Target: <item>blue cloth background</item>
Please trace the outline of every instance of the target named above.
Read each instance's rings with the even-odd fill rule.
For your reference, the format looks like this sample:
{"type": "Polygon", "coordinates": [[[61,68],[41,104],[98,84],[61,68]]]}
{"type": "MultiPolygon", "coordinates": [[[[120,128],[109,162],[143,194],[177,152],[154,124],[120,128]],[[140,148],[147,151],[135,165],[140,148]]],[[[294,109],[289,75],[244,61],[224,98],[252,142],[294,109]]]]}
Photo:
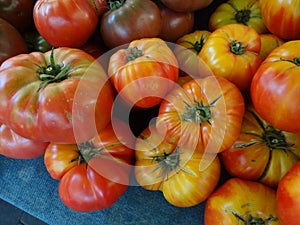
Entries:
{"type": "Polygon", "coordinates": [[[46,169],[43,162],[43,157],[27,160],[12,159],[0,155],[0,198],[14,205],[28,213],[40,219],[50,225],[153,225],[162,224],[171,225],[181,225],[185,224],[192,225],[203,225],[204,203],[188,208],[181,208],[173,206],[166,201],[161,192],[144,190],[142,187],[134,186],[130,186],[127,190],[124,195],[120,197],[116,203],[109,208],[101,211],[97,211],[89,213],[82,213],[76,212],[66,207],[61,201],[58,195],[58,181],[51,178],[46,169]]]}

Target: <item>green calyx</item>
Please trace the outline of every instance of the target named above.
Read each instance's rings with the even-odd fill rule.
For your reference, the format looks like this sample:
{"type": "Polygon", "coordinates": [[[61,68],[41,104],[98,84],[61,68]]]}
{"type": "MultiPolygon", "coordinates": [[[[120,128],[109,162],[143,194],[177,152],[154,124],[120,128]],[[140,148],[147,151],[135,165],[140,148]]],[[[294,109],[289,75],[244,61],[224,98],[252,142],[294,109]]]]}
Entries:
{"type": "Polygon", "coordinates": [[[110,10],[114,10],[118,9],[122,7],[125,1],[126,0],[121,0],[113,1],[109,0],[111,1],[108,1],[109,7],[110,10]]]}
{"type": "Polygon", "coordinates": [[[141,57],[143,55],[142,50],[141,50],[136,47],[131,47],[127,49],[127,53],[126,55],[128,63],[130,61],[136,60],[134,59],[141,57]]]}
{"type": "Polygon", "coordinates": [[[243,46],[243,43],[239,41],[235,40],[233,40],[232,42],[231,40],[230,46],[230,50],[233,54],[237,55],[241,55],[244,54],[245,50],[247,47],[248,46],[243,46]]]}
{"type": "Polygon", "coordinates": [[[296,65],[296,66],[300,66],[300,57],[295,57],[291,60],[289,59],[285,59],[281,58],[281,61],[285,61],[290,62],[296,65]]]}
{"type": "Polygon", "coordinates": [[[52,49],[50,56],[50,64],[49,64],[45,66],[39,66],[38,70],[36,72],[38,77],[41,81],[38,91],[39,91],[48,85],[48,84],[62,81],[68,78],[70,72],[71,62],[69,63],[65,66],[61,63],[56,64],[54,60],[54,49],[52,49]]]}
{"type": "Polygon", "coordinates": [[[205,42],[206,37],[203,34],[198,42],[197,40],[195,43],[187,41],[184,41],[187,43],[191,45],[192,47],[188,49],[194,50],[196,51],[196,55],[200,55],[199,54],[202,49],[205,42]]]}
{"type": "Polygon", "coordinates": [[[239,23],[246,25],[247,23],[250,19],[251,14],[251,10],[247,9],[243,9],[245,10],[240,10],[236,12],[235,16],[235,20],[239,23]]]}
{"type": "MultiPolygon", "coordinates": [[[[231,213],[238,219],[236,220],[238,220],[242,222],[242,224],[247,225],[266,225],[270,223],[271,222],[279,220],[277,218],[272,216],[272,215],[265,219],[264,219],[257,217],[253,217],[252,215],[248,215],[244,217],[234,212],[231,213]]],[[[237,224],[239,224],[238,221],[237,224]]]]}

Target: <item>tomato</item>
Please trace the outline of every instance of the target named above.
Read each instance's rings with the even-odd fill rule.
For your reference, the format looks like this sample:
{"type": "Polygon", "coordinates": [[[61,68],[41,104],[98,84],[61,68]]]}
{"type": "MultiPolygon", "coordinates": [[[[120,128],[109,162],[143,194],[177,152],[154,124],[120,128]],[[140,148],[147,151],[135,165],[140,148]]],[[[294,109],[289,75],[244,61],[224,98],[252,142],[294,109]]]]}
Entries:
{"type": "Polygon", "coordinates": [[[251,98],[254,106],[259,115],[271,125],[281,130],[300,133],[300,122],[299,118],[300,110],[299,106],[300,102],[299,96],[300,92],[298,85],[300,82],[299,71],[300,73],[300,60],[299,51],[300,43],[299,39],[294,41],[289,41],[274,49],[263,62],[257,70],[253,78],[251,86],[251,98]]]}
{"type": "Polygon", "coordinates": [[[165,199],[171,204],[180,207],[191,207],[205,201],[215,188],[220,178],[220,162],[217,155],[205,155],[201,150],[197,148],[193,150],[178,147],[163,140],[153,125],[148,127],[138,136],[135,147],[135,156],[136,160],[134,169],[136,180],[142,187],[148,190],[161,190],[165,199]]]}
{"type": "Polygon", "coordinates": [[[34,5],[34,1],[32,0],[3,0],[1,1],[0,2],[0,18],[4,19],[5,20],[15,27],[19,32],[23,32],[27,30],[33,26],[33,21],[32,14],[34,5]]]}
{"type": "Polygon", "coordinates": [[[161,5],[160,9],[162,18],[162,27],[161,31],[158,36],[159,37],[166,41],[172,42],[176,42],[176,40],[182,36],[191,32],[192,32],[194,25],[194,12],[177,12],[171,9],[161,5]]]}
{"type": "Polygon", "coordinates": [[[58,189],[60,198],[64,204],[75,211],[84,212],[89,212],[97,210],[101,210],[109,207],[116,202],[121,195],[126,191],[130,181],[129,177],[132,167],[134,153],[131,148],[135,142],[127,134],[126,123],[119,121],[115,121],[119,128],[117,135],[111,122],[97,135],[88,141],[77,144],[57,144],[51,143],[47,148],[44,157],[45,166],[52,178],[60,180],[58,189]]]}
{"type": "Polygon", "coordinates": [[[71,1],[67,0],[38,0],[35,4],[33,11],[33,15],[35,27],[45,40],[55,47],[80,47],[86,42],[96,29],[98,21],[98,15],[96,10],[90,2],[86,0],[75,0],[71,1]]]}
{"type": "Polygon", "coordinates": [[[300,13],[299,8],[300,0],[260,0],[260,4],[262,17],[265,25],[269,31],[280,38],[289,40],[296,39],[300,39],[300,33],[298,24],[300,23],[300,13]]]}
{"type": "Polygon", "coordinates": [[[130,43],[131,41],[143,38],[148,38],[157,37],[161,31],[162,27],[162,19],[159,7],[155,3],[150,0],[122,0],[118,1],[110,2],[110,10],[108,11],[101,17],[100,26],[101,35],[105,44],[106,44],[108,48],[112,48],[117,47],[121,45],[130,43]]]}
{"type": "Polygon", "coordinates": [[[262,60],[264,60],[271,51],[277,47],[278,47],[284,43],[285,41],[273,34],[267,33],[269,34],[262,34],[260,35],[261,39],[261,49],[259,54],[262,60]]]}
{"type": "Polygon", "coordinates": [[[52,47],[39,33],[35,30],[31,30],[33,31],[29,31],[24,34],[23,35],[24,38],[28,48],[28,51],[31,52],[35,51],[46,52],[52,49],[52,47]]]}
{"type": "Polygon", "coordinates": [[[120,95],[129,105],[144,108],[150,108],[160,103],[162,99],[172,88],[178,77],[178,62],[173,52],[163,40],[159,38],[144,38],[138,40],[132,41],[127,48],[122,48],[116,51],[110,58],[108,68],[108,74],[114,86],[120,95]]]}
{"type": "Polygon", "coordinates": [[[298,224],[300,217],[299,213],[300,209],[300,201],[299,197],[300,193],[299,187],[300,181],[300,162],[298,162],[290,169],[280,181],[278,185],[277,192],[276,205],[278,217],[281,225],[287,225],[298,224]]]}
{"type": "Polygon", "coordinates": [[[202,1],[188,0],[184,1],[180,0],[161,0],[162,3],[167,7],[175,11],[184,12],[190,12],[206,8],[208,6],[214,1],[212,0],[200,0],[202,1]]]}
{"type": "Polygon", "coordinates": [[[11,129],[4,124],[0,124],[0,154],[11,158],[22,159],[28,159],[35,158],[39,157],[43,155],[47,146],[49,143],[48,142],[44,142],[34,141],[23,137],[17,134],[11,129]]]}
{"type": "Polygon", "coordinates": [[[71,48],[63,47],[52,50],[45,53],[39,52],[33,52],[29,54],[23,54],[10,58],[3,63],[0,68],[0,120],[20,135],[26,138],[41,141],[61,143],[75,143],[87,140],[96,134],[98,129],[100,129],[107,125],[110,120],[110,116],[114,98],[113,90],[103,69],[94,59],[94,58],[81,50],[71,48]]]}
{"type": "Polygon", "coordinates": [[[209,18],[209,30],[213,31],[225,25],[230,24],[236,23],[245,25],[250,27],[256,30],[259,34],[268,32],[261,15],[259,0],[242,0],[244,1],[236,0],[229,0],[224,2],[217,7],[213,12],[209,18]]]}
{"type": "Polygon", "coordinates": [[[189,75],[195,77],[193,78],[200,77],[204,77],[212,74],[211,70],[208,67],[203,61],[199,59],[199,54],[202,48],[211,32],[206,30],[196,30],[184,35],[177,39],[176,44],[174,48],[174,53],[178,61],[180,71],[180,75],[183,76],[189,75]]]}
{"type": "Polygon", "coordinates": [[[92,0],[92,2],[97,10],[98,16],[102,16],[107,10],[108,12],[108,7],[107,3],[108,4],[106,0],[92,0]]]}
{"type": "Polygon", "coordinates": [[[222,152],[220,156],[225,168],[232,176],[261,182],[272,187],[277,187],[278,183],[283,176],[300,158],[300,134],[292,133],[279,130],[270,125],[259,116],[251,104],[247,106],[246,111],[244,115],[241,132],[240,136],[230,148],[222,152]]]}
{"type": "Polygon", "coordinates": [[[198,147],[204,151],[214,153],[221,152],[230,147],[239,136],[241,127],[244,110],[244,100],[242,95],[238,88],[232,83],[224,78],[212,76],[193,80],[171,90],[162,102],[160,106],[157,118],[156,125],[161,136],[165,138],[170,143],[185,147],[192,149],[198,147]]]}
{"type": "Polygon", "coordinates": [[[238,24],[229,24],[221,27],[212,32],[207,39],[199,55],[210,68],[215,75],[223,77],[234,83],[239,89],[244,91],[250,87],[251,81],[254,74],[261,62],[259,55],[261,47],[261,42],[259,34],[254,29],[244,25],[238,24]]]}
{"type": "Polygon", "coordinates": [[[276,191],[267,186],[257,182],[244,180],[237,178],[230,178],[213,192],[207,200],[205,205],[204,216],[205,225],[216,225],[251,224],[258,224],[279,225],[279,223],[275,205],[276,201],[276,191]]]}
{"type": "Polygon", "coordinates": [[[19,32],[9,23],[7,21],[0,18],[0,50],[1,48],[0,55],[0,64],[1,66],[2,62],[9,58],[22,53],[27,53],[28,49],[25,41],[19,32]]]}

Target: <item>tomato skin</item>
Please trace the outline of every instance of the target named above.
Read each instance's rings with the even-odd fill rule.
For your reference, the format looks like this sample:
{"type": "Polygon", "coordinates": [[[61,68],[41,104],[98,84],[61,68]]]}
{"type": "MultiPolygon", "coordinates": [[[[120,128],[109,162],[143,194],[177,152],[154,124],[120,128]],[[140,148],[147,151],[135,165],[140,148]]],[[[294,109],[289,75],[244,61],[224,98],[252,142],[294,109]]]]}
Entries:
{"type": "Polygon", "coordinates": [[[261,0],[260,2],[261,12],[264,22],[269,31],[280,38],[288,40],[299,39],[300,37],[300,33],[298,25],[300,22],[300,15],[299,8],[300,0],[261,0]]]}
{"type": "Polygon", "coordinates": [[[19,32],[9,23],[7,21],[0,18],[0,50],[1,48],[0,55],[0,65],[7,59],[16,55],[23,53],[27,53],[28,49],[24,39],[23,38],[19,32]]]}
{"type": "Polygon", "coordinates": [[[244,25],[238,24],[229,24],[221,27],[211,33],[207,39],[199,55],[210,68],[215,75],[223,77],[234,83],[239,89],[244,91],[250,87],[251,81],[254,74],[261,62],[259,55],[261,47],[261,42],[259,34],[254,29],[244,25]]]}
{"type": "Polygon", "coordinates": [[[46,142],[40,142],[31,140],[23,137],[17,134],[12,130],[4,124],[0,124],[0,154],[11,158],[22,159],[30,159],[39,157],[43,155],[47,146],[50,143],[46,142]]]}
{"type": "Polygon", "coordinates": [[[299,62],[297,66],[297,59],[299,59],[299,53],[298,49],[300,46],[300,41],[296,40],[297,41],[289,41],[283,44],[272,51],[259,67],[254,76],[251,85],[251,99],[256,110],[262,118],[275,127],[281,130],[300,133],[299,108],[300,101],[298,97],[300,93],[298,88],[295,88],[300,81],[298,74],[300,69],[299,62]]]}
{"type": "Polygon", "coordinates": [[[244,115],[241,132],[240,136],[230,148],[222,152],[220,155],[221,160],[225,168],[232,176],[255,181],[258,181],[264,184],[275,188],[280,180],[284,175],[293,165],[299,161],[300,149],[300,134],[292,133],[278,130],[271,126],[259,116],[251,104],[248,104],[244,115]]]}
{"type": "MultiPolygon", "coordinates": [[[[96,134],[97,132],[94,128],[100,129],[107,125],[110,120],[110,116],[114,98],[112,87],[107,80],[107,76],[103,69],[94,59],[94,58],[81,50],[66,47],[64,48],[57,48],[46,53],[36,52],[18,55],[7,60],[1,65],[0,72],[1,81],[0,86],[1,99],[0,108],[1,116],[0,120],[6,124],[17,133],[23,137],[39,141],[62,143],[75,143],[87,140],[96,134]],[[52,52],[55,66],[60,65],[59,71],[65,71],[67,76],[63,77],[59,81],[43,80],[40,74],[47,73],[46,67],[51,65],[50,59],[52,52]]],[[[53,77],[58,77],[56,73],[53,77]]]]}
{"type": "Polygon", "coordinates": [[[155,128],[154,123],[142,131],[142,132],[137,139],[135,146],[135,176],[138,183],[145,189],[154,191],[158,190],[163,192],[164,197],[169,203],[178,207],[190,207],[198,204],[204,201],[215,188],[220,178],[220,162],[217,155],[206,155],[202,153],[201,149],[194,149],[194,151],[190,149],[178,148],[173,144],[171,144],[162,139],[155,128]]]}
{"type": "Polygon", "coordinates": [[[92,5],[89,1],[83,0],[71,0],[73,1],[65,0],[58,1],[54,0],[39,0],[34,4],[33,14],[34,22],[35,26],[38,31],[43,37],[47,42],[56,47],[80,47],[86,42],[96,29],[98,21],[98,17],[96,9],[92,5]]]}
{"type": "Polygon", "coordinates": [[[143,38],[138,40],[132,41],[126,49],[123,48],[116,51],[110,58],[108,68],[108,74],[115,88],[127,103],[132,106],[134,105],[141,108],[149,108],[159,104],[168,91],[170,91],[178,77],[178,62],[173,52],[163,40],[159,38],[143,38]],[[132,57],[134,59],[127,60],[132,57]]]}
{"type": "Polygon", "coordinates": [[[157,37],[161,31],[162,27],[162,19],[159,7],[155,3],[150,0],[126,0],[119,8],[115,9],[111,9],[105,13],[101,16],[100,27],[101,37],[108,48],[113,48],[117,47],[121,45],[127,44],[132,41],[143,38],[150,38],[157,37]]]}
{"type": "Polygon", "coordinates": [[[51,143],[46,150],[44,157],[45,166],[52,178],[60,180],[58,189],[60,198],[64,204],[75,211],[84,212],[89,212],[97,210],[101,210],[109,207],[116,202],[121,195],[126,191],[130,181],[129,176],[132,166],[134,154],[132,148],[134,141],[131,136],[126,135],[125,123],[118,122],[117,125],[121,127],[116,134],[111,123],[106,127],[97,135],[87,142],[82,145],[70,144],[64,145],[51,143]]]}
{"type": "Polygon", "coordinates": [[[264,60],[268,55],[271,51],[277,47],[278,47],[284,43],[286,42],[282,39],[273,34],[268,33],[266,34],[262,34],[260,35],[261,39],[261,49],[259,54],[262,60],[264,60]]]}
{"type": "Polygon", "coordinates": [[[213,31],[225,25],[234,23],[241,24],[248,26],[256,30],[260,34],[269,32],[266,28],[261,14],[260,5],[259,1],[255,0],[246,0],[242,1],[238,0],[229,0],[220,4],[211,15],[209,19],[209,31],[213,31]]]}
{"type": "Polygon", "coordinates": [[[298,162],[293,166],[281,180],[278,185],[277,191],[276,206],[279,219],[281,225],[285,225],[298,224],[299,220],[300,201],[299,196],[300,194],[299,189],[300,175],[299,177],[300,171],[300,163],[298,162]]]}
{"type": "Polygon", "coordinates": [[[213,153],[221,152],[230,147],[239,136],[241,127],[244,110],[244,100],[242,95],[238,88],[231,82],[221,77],[211,76],[193,80],[184,84],[180,87],[177,87],[170,91],[160,105],[159,111],[157,116],[156,125],[161,136],[165,138],[170,143],[193,149],[197,146],[201,146],[202,151],[213,153]],[[198,115],[204,115],[203,117],[198,115]]]}
{"type": "Polygon", "coordinates": [[[257,182],[244,180],[237,178],[230,178],[213,192],[207,200],[205,205],[204,218],[205,225],[214,225],[251,224],[268,224],[272,225],[279,224],[275,205],[276,201],[276,191],[267,186],[257,182]],[[253,219],[257,219],[260,218],[265,222],[259,221],[254,222],[253,219]],[[240,220],[237,216],[241,216],[245,221],[240,220]],[[252,215],[252,220],[250,219],[252,215]]]}
{"type": "Polygon", "coordinates": [[[182,12],[190,12],[202,9],[210,5],[213,1],[214,0],[203,0],[199,1],[189,0],[184,1],[180,0],[161,0],[162,3],[167,7],[175,11],[182,12]]]}

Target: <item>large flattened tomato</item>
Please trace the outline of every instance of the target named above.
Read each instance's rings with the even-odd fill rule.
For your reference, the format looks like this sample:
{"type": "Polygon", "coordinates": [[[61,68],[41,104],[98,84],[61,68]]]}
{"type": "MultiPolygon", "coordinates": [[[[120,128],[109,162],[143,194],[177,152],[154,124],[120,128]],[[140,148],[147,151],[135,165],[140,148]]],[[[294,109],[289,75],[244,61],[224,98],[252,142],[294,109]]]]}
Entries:
{"type": "Polygon", "coordinates": [[[182,12],[190,12],[202,9],[210,5],[213,1],[214,0],[197,0],[199,1],[191,0],[184,0],[186,1],[178,0],[161,0],[162,3],[167,7],[175,11],[182,12]]]}
{"type": "Polygon", "coordinates": [[[97,11],[91,3],[90,1],[84,0],[59,0],[61,1],[53,0],[38,0],[35,4],[33,11],[33,15],[35,27],[47,42],[56,47],[80,47],[87,42],[89,38],[94,32],[97,26],[98,22],[98,16],[97,11]]]}
{"type": "Polygon", "coordinates": [[[260,0],[260,5],[262,17],[265,25],[270,32],[283,39],[291,40],[294,39],[299,39],[300,37],[299,22],[300,24],[300,12],[299,10],[300,0],[260,0]]]}
{"type": "Polygon", "coordinates": [[[100,32],[104,42],[108,48],[114,48],[126,44],[130,43],[131,41],[143,38],[148,38],[157,37],[161,31],[162,27],[162,19],[159,7],[155,3],[150,0],[122,0],[118,1],[109,1],[110,5],[110,9],[102,15],[100,22],[100,32]]]}
{"type": "Polygon", "coordinates": [[[300,183],[300,161],[291,168],[281,180],[278,185],[277,192],[276,204],[277,212],[279,219],[281,225],[295,225],[299,223],[300,217],[299,213],[300,211],[300,191],[299,187],[300,183]]]}
{"type": "Polygon", "coordinates": [[[123,48],[116,51],[110,58],[108,68],[108,74],[114,86],[122,98],[131,106],[135,106],[143,108],[149,108],[159,104],[163,98],[172,88],[178,77],[179,72],[178,69],[178,62],[173,52],[166,43],[166,42],[159,38],[143,38],[141,39],[132,41],[127,48],[123,48]]]}
{"type": "Polygon", "coordinates": [[[244,180],[237,178],[230,178],[213,192],[207,200],[205,205],[204,218],[205,225],[217,225],[250,224],[257,224],[280,225],[277,214],[275,205],[276,203],[276,191],[269,187],[258,182],[244,180]]]}
{"type": "Polygon", "coordinates": [[[280,180],[291,167],[300,160],[300,134],[282,131],[271,126],[258,115],[252,105],[247,105],[243,120],[241,132],[240,136],[231,147],[219,154],[225,168],[232,176],[261,182],[267,185],[275,188],[280,180]]]}
{"type": "Polygon", "coordinates": [[[156,123],[160,135],[165,138],[168,142],[192,149],[198,147],[204,151],[215,153],[221,152],[230,147],[239,136],[241,127],[244,110],[244,99],[239,89],[234,84],[222,77],[210,76],[204,78],[194,79],[186,83],[171,90],[160,105],[156,123]]]}
{"type": "Polygon", "coordinates": [[[244,1],[236,0],[229,0],[219,5],[211,15],[209,19],[209,30],[213,31],[225,25],[234,23],[241,24],[251,27],[256,30],[259,34],[263,33],[267,33],[267,29],[264,24],[261,14],[260,7],[260,1],[256,0],[242,0],[244,1]]]}
{"type": "Polygon", "coordinates": [[[72,48],[63,47],[51,50],[45,53],[39,52],[33,52],[29,54],[23,54],[10,58],[3,63],[0,68],[0,111],[1,116],[0,120],[20,135],[26,138],[41,141],[61,143],[74,143],[86,140],[94,136],[97,131],[107,125],[110,120],[112,106],[114,99],[112,87],[108,81],[107,76],[100,64],[96,62],[94,58],[81,50],[72,48]]]}
{"type": "Polygon", "coordinates": [[[130,181],[129,175],[131,174],[134,152],[131,147],[135,144],[132,136],[128,136],[127,125],[121,121],[114,124],[118,126],[118,132],[115,132],[112,122],[97,135],[88,141],[78,144],[57,144],[51,143],[47,148],[44,157],[45,166],[52,178],[59,180],[59,185],[58,189],[60,198],[64,204],[75,211],[84,212],[89,212],[97,210],[101,210],[109,207],[117,201],[122,194],[126,191],[130,181]]]}
{"type": "Polygon", "coordinates": [[[300,91],[299,87],[300,79],[299,75],[300,71],[300,52],[299,54],[300,43],[299,39],[294,41],[289,41],[274,49],[263,62],[257,70],[253,78],[251,85],[251,98],[254,106],[259,115],[270,124],[276,128],[286,131],[300,133],[300,122],[299,118],[300,110],[300,91]]]}
{"type": "Polygon", "coordinates": [[[260,35],[252,28],[241,24],[229,24],[221,27],[212,32],[208,38],[199,55],[210,68],[215,75],[223,77],[234,83],[240,90],[247,90],[250,86],[252,78],[257,69],[261,63],[261,60],[259,56],[261,45],[260,35]]]}
{"type": "Polygon", "coordinates": [[[135,176],[138,183],[145,189],[154,191],[158,190],[162,192],[165,198],[169,203],[178,207],[191,207],[205,201],[217,185],[220,178],[220,162],[218,156],[215,154],[205,154],[198,148],[195,149],[181,148],[162,139],[155,128],[154,123],[142,131],[142,132],[138,137],[135,146],[135,176]]]}

